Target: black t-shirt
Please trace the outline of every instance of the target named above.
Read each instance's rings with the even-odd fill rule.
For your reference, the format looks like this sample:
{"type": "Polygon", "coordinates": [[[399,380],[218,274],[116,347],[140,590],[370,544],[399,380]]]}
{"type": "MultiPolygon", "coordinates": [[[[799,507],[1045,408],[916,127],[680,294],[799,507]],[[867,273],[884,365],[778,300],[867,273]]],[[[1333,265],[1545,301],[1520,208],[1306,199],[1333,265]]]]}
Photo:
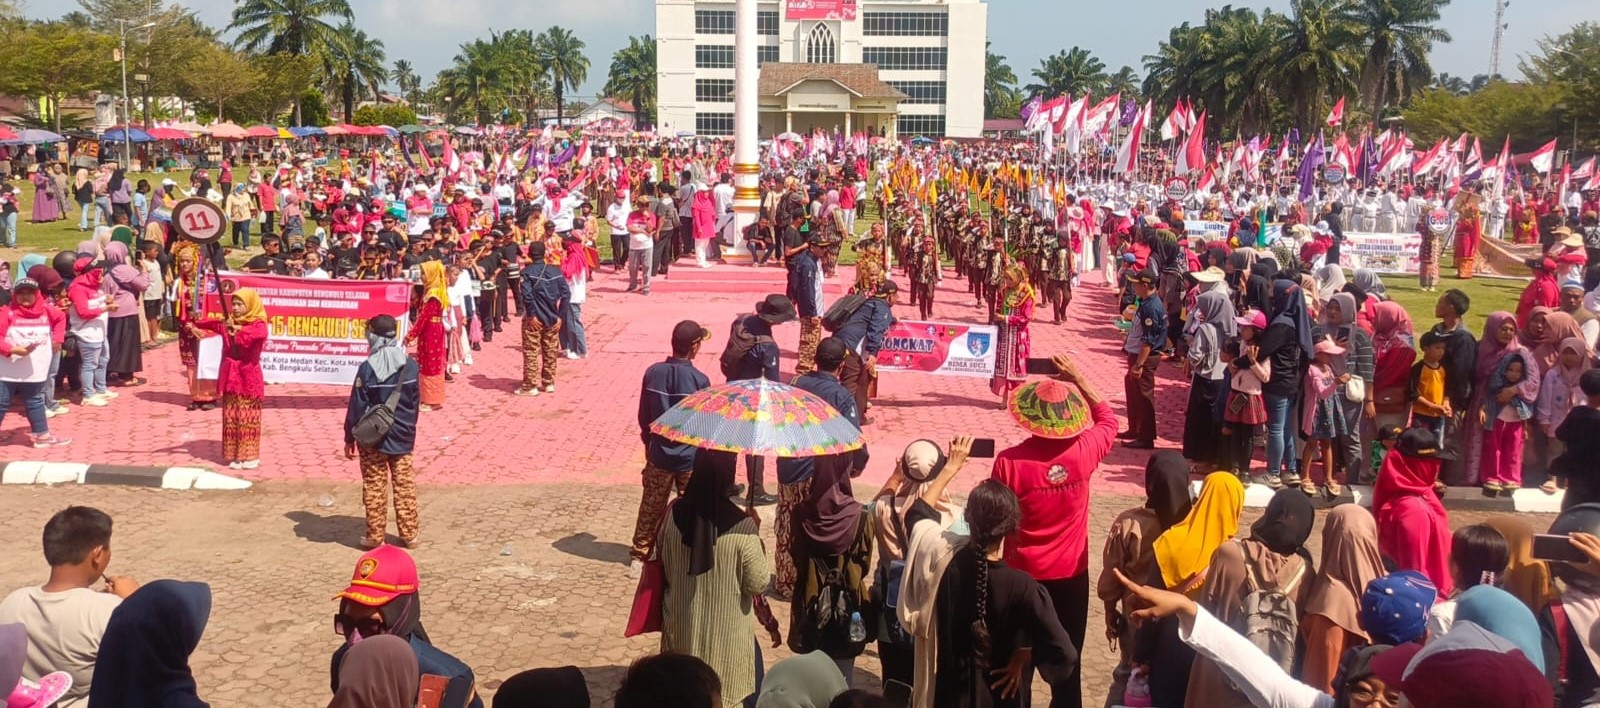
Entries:
{"type": "Polygon", "coordinates": [[[505,262],[507,270],[507,277],[513,279],[520,279],[521,275],[521,265],[522,251],[520,246],[515,243],[506,243],[499,247],[501,255],[505,262]]]}
{"type": "Polygon", "coordinates": [[[508,280],[504,270],[505,260],[503,254],[496,249],[491,249],[475,261],[482,272],[485,286],[494,283],[503,285],[508,280]]]}
{"type": "Polygon", "coordinates": [[[268,273],[279,275],[288,275],[287,260],[280,254],[274,255],[262,254],[254,257],[245,264],[244,270],[251,272],[268,273]]]}
{"type": "Polygon", "coordinates": [[[329,250],[331,271],[334,277],[345,277],[355,272],[360,262],[360,252],[358,247],[337,247],[329,250]]]}
{"type": "Polygon", "coordinates": [[[407,247],[406,237],[398,232],[393,230],[382,230],[378,232],[378,242],[399,251],[407,247]]]}

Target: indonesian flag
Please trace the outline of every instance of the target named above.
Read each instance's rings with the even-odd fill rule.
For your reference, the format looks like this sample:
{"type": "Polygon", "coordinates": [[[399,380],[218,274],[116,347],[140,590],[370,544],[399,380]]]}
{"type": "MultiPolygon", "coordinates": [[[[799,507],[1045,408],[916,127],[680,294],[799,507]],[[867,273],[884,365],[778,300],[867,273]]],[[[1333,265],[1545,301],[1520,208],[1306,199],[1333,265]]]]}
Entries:
{"type": "Polygon", "coordinates": [[[1409,140],[1393,139],[1382,149],[1378,162],[1378,171],[1380,175],[1387,174],[1411,166],[1411,156],[1409,140]]]}
{"type": "Polygon", "coordinates": [[[1178,103],[1180,122],[1178,126],[1179,130],[1186,133],[1194,130],[1197,126],[1197,120],[1190,102],[1185,98],[1178,103]]]}
{"type": "MultiPolygon", "coordinates": [[[[1144,134],[1151,110],[1151,102],[1147,100],[1145,107],[1136,115],[1133,123],[1130,127],[1126,140],[1117,153],[1116,159],[1112,172],[1117,173],[1133,173],[1139,168],[1139,153],[1144,134]]],[[[1107,100],[1119,100],[1118,96],[1107,100]]]]}
{"type": "Polygon", "coordinates": [[[443,152],[441,158],[442,165],[447,171],[447,175],[453,176],[459,173],[461,169],[462,162],[459,156],[455,152],[452,139],[446,138],[443,142],[443,152]]]}
{"type": "Polygon", "coordinates": [[[1341,166],[1345,169],[1347,174],[1353,174],[1354,170],[1354,165],[1358,164],[1353,153],[1346,136],[1340,135],[1334,144],[1331,164],[1336,164],[1341,166]]]}
{"type": "Polygon", "coordinates": [[[589,166],[592,162],[592,157],[590,145],[588,138],[584,137],[577,154],[577,160],[579,165],[583,167],[589,166]]]}
{"type": "Polygon", "coordinates": [[[1060,113],[1052,129],[1056,134],[1065,134],[1069,128],[1081,122],[1084,113],[1088,108],[1089,97],[1086,93],[1081,99],[1070,101],[1060,113]]]}
{"type": "Polygon", "coordinates": [[[1595,176],[1590,178],[1583,188],[1583,191],[1587,191],[1600,190],[1600,173],[1595,176]]]}
{"type": "Polygon", "coordinates": [[[1326,121],[1327,125],[1331,127],[1341,125],[1344,118],[1345,102],[1345,98],[1341,97],[1334,106],[1328,116],[1326,121]]]}
{"type": "MultiPolygon", "coordinates": [[[[1509,135],[1507,135],[1502,151],[1494,164],[1495,181],[1492,196],[1495,201],[1500,200],[1503,196],[1506,175],[1508,171],[1510,159],[1509,135]]],[[[1487,167],[1485,173],[1490,172],[1487,167]]]]}
{"type": "Polygon", "coordinates": [[[1044,127],[1048,133],[1060,133],[1056,126],[1062,121],[1066,114],[1069,104],[1073,103],[1069,96],[1062,96],[1048,104],[1049,111],[1040,111],[1047,114],[1047,121],[1044,127]]]}
{"type": "Polygon", "coordinates": [[[1572,172],[1571,177],[1574,180],[1588,179],[1594,176],[1595,172],[1594,170],[1596,158],[1592,157],[1587,160],[1576,170],[1572,172]]]}
{"type": "Polygon", "coordinates": [[[1540,148],[1530,155],[1530,163],[1539,173],[1547,174],[1552,170],[1554,155],[1557,144],[1557,140],[1552,140],[1547,144],[1540,148]]]}
{"type": "Polygon", "coordinates": [[[1089,105],[1090,96],[1086,94],[1074,104],[1063,119],[1063,133],[1068,152],[1074,155],[1080,154],[1082,149],[1082,140],[1086,134],[1085,125],[1090,110],[1089,105]]]}
{"type": "MultiPolygon", "coordinates": [[[[1183,112],[1183,103],[1181,98],[1163,122],[1160,128],[1160,136],[1163,141],[1170,141],[1176,139],[1182,132],[1186,122],[1183,112]]],[[[1179,175],[1185,174],[1180,171],[1179,175]]]]}
{"type": "Polygon", "coordinates": [[[1412,167],[1412,175],[1417,176],[1423,176],[1439,166],[1441,155],[1445,152],[1447,143],[1442,139],[1436,145],[1415,161],[1412,167]]]}
{"type": "Polygon", "coordinates": [[[1483,162],[1481,144],[1478,138],[1474,136],[1472,146],[1464,162],[1464,168],[1469,172],[1482,166],[1483,162]]]}
{"type": "Polygon", "coordinates": [[[1199,119],[1196,129],[1191,132],[1183,148],[1178,154],[1175,169],[1175,175],[1182,176],[1194,172],[1198,172],[1205,167],[1205,158],[1204,141],[1206,114],[1202,113],[1199,119]]]}
{"type": "Polygon", "coordinates": [[[1107,128],[1120,105],[1120,92],[1105,99],[1091,110],[1084,122],[1083,130],[1085,136],[1095,136],[1107,128]]]}
{"type": "Polygon", "coordinates": [[[1573,176],[1570,162],[1564,166],[1559,181],[1559,204],[1565,205],[1567,196],[1573,176]]]}
{"type": "MultiPolygon", "coordinates": [[[[1196,186],[1196,193],[1204,195],[1210,195],[1216,182],[1215,169],[1208,168],[1196,186]]],[[[1202,113],[1201,123],[1203,124],[1204,113],[1202,113]]]]}

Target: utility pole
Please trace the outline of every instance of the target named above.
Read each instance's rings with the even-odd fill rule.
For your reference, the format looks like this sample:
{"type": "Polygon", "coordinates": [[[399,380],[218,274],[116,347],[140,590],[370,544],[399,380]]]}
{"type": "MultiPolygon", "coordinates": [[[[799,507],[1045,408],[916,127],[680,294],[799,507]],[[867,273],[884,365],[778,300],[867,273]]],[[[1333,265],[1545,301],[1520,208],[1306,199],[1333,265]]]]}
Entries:
{"type": "Polygon", "coordinates": [[[1491,48],[1489,75],[1491,80],[1499,76],[1503,37],[1508,25],[1505,21],[1505,12],[1509,5],[1509,0],[1496,0],[1495,23],[1491,48]]]}

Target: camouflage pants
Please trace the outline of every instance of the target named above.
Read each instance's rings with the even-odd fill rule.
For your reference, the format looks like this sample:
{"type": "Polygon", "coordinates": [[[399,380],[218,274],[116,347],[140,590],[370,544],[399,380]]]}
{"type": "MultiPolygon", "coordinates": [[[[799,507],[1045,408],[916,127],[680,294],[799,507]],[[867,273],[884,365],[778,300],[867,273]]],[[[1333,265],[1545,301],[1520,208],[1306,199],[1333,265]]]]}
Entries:
{"type": "Polygon", "coordinates": [[[797,376],[809,373],[816,369],[815,360],[818,346],[823,337],[823,331],[820,317],[801,317],[800,321],[801,327],[796,374],[797,376]]]}
{"type": "Polygon", "coordinates": [[[808,479],[798,483],[779,485],[779,497],[774,524],[774,533],[776,541],[776,548],[773,555],[774,571],[774,589],[782,598],[792,598],[797,580],[797,571],[791,551],[794,531],[793,524],[793,515],[796,509],[806,498],[812,481],[808,479]]]}
{"type": "Polygon", "coordinates": [[[362,449],[358,452],[363,483],[363,497],[367,526],[366,539],[370,542],[380,543],[385,539],[387,523],[387,505],[390,486],[393,492],[397,532],[402,541],[409,543],[417,539],[419,530],[418,509],[412,454],[392,455],[362,449]]]}
{"type": "Polygon", "coordinates": [[[630,554],[632,558],[640,561],[647,560],[651,555],[671,496],[674,491],[680,496],[685,492],[691,473],[675,473],[666,471],[647,463],[642,475],[643,487],[630,554]]]}
{"type": "Polygon", "coordinates": [[[523,377],[521,385],[522,390],[554,386],[558,360],[562,353],[559,340],[560,324],[545,325],[535,317],[525,317],[523,325],[523,377]]]}

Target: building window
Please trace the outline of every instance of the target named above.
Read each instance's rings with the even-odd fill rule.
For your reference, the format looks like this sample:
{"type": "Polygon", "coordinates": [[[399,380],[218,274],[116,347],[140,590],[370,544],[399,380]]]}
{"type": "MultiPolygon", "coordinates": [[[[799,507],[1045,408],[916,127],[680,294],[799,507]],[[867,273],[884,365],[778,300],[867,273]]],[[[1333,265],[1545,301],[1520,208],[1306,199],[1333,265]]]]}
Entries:
{"type": "Polygon", "coordinates": [[[757,20],[757,25],[758,35],[763,36],[777,36],[779,32],[779,16],[777,11],[758,11],[757,20]]]}
{"type": "Polygon", "coordinates": [[[884,47],[872,48],[863,49],[863,62],[876,65],[880,70],[947,70],[947,48],[913,47],[884,47]]]}
{"type": "Polygon", "coordinates": [[[811,30],[808,37],[806,54],[808,63],[815,64],[830,64],[837,63],[837,52],[834,34],[827,24],[818,22],[811,30]]]}
{"type": "Polygon", "coordinates": [[[734,113],[696,113],[696,133],[701,136],[732,136],[734,131],[734,113]]]}
{"type": "Polygon", "coordinates": [[[868,36],[933,36],[944,37],[948,36],[948,17],[946,13],[926,12],[868,12],[863,15],[863,35],[868,36]]]}
{"type": "Polygon", "coordinates": [[[936,81],[889,81],[889,85],[907,95],[907,98],[901,101],[901,105],[941,105],[946,103],[946,83],[936,81]]]}
{"type": "Polygon", "coordinates": [[[717,79],[696,79],[695,86],[697,102],[720,103],[730,103],[734,100],[732,94],[736,85],[733,80],[717,79]]]}
{"type": "Polygon", "coordinates": [[[897,132],[902,137],[914,137],[919,135],[932,136],[943,136],[945,132],[945,117],[933,115],[900,115],[897,120],[897,132]]]}
{"type": "Polygon", "coordinates": [[[758,67],[767,63],[776,63],[780,61],[779,56],[780,47],[776,46],[757,46],[758,62],[758,67]]]}
{"type": "Polygon", "coordinates": [[[734,68],[736,59],[735,47],[726,45],[699,45],[695,47],[695,65],[696,69],[713,69],[734,68]]]}
{"type": "Polygon", "coordinates": [[[731,10],[719,10],[697,9],[695,13],[695,26],[697,34],[714,35],[731,35],[735,33],[735,12],[731,10]]]}

